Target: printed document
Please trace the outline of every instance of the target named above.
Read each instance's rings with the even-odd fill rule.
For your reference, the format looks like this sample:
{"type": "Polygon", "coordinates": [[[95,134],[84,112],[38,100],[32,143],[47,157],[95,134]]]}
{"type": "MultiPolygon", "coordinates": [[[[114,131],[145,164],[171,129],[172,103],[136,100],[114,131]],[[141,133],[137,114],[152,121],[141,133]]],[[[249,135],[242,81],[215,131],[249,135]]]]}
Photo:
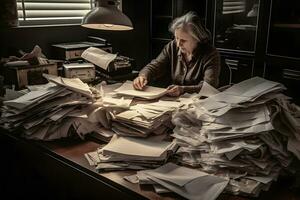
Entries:
{"type": "Polygon", "coordinates": [[[117,56],[117,54],[112,54],[105,51],[101,49],[93,47],[91,47],[87,49],[82,53],[81,57],[90,62],[104,69],[105,70],[107,70],[108,67],[110,62],[114,60],[117,56]]]}
{"type": "Polygon", "coordinates": [[[150,86],[146,86],[144,90],[138,90],[134,89],[132,81],[126,81],[123,85],[115,90],[116,93],[125,95],[138,97],[148,99],[155,99],[161,97],[166,94],[167,90],[168,89],[155,87],[150,86]]]}

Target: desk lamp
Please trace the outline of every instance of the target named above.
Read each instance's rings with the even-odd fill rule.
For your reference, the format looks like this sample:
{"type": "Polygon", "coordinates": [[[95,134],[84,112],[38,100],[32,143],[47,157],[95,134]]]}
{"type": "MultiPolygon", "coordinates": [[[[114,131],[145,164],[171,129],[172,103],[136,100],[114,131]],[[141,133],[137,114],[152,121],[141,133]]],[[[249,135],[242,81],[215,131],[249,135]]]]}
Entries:
{"type": "Polygon", "coordinates": [[[89,12],[85,15],[82,21],[81,26],[88,28],[96,29],[109,30],[119,31],[126,30],[132,30],[133,26],[131,20],[117,8],[118,0],[95,0],[96,6],[89,12]]]}

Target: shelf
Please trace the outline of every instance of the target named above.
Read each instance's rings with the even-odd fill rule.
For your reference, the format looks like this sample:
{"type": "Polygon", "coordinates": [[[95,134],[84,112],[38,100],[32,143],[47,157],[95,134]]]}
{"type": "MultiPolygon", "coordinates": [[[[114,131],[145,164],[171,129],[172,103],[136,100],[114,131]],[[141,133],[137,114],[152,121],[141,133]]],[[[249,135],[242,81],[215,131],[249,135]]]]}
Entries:
{"type": "Polygon", "coordinates": [[[272,27],[281,28],[287,28],[296,29],[300,29],[300,23],[289,23],[291,24],[287,23],[277,23],[272,25],[274,26],[272,27]]]}
{"type": "Polygon", "coordinates": [[[214,12],[214,45],[218,48],[241,51],[252,53],[256,51],[256,47],[257,37],[259,9],[261,2],[253,0],[238,0],[234,3],[238,3],[238,6],[229,6],[226,1],[222,1],[214,0],[215,5],[214,12]],[[247,13],[251,13],[254,15],[248,18],[247,13]],[[230,13],[223,13],[227,11],[230,13]]]}
{"type": "Polygon", "coordinates": [[[151,38],[153,39],[151,40],[162,41],[168,42],[172,40],[173,39],[165,38],[154,37],[155,38],[151,38]]]}

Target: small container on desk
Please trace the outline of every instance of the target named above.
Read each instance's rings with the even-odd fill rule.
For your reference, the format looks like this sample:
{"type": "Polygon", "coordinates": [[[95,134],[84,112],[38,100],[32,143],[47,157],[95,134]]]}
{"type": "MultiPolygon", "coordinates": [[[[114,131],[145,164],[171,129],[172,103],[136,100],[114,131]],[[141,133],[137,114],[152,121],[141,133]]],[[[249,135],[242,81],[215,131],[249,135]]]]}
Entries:
{"type": "Polygon", "coordinates": [[[44,84],[48,82],[42,75],[44,73],[54,75],[58,76],[57,75],[57,64],[55,63],[48,63],[50,64],[34,65],[30,65],[16,66],[18,65],[7,66],[7,72],[6,77],[10,82],[10,84],[14,84],[17,90],[18,89],[23,89],[28,85],[44,84]]]}

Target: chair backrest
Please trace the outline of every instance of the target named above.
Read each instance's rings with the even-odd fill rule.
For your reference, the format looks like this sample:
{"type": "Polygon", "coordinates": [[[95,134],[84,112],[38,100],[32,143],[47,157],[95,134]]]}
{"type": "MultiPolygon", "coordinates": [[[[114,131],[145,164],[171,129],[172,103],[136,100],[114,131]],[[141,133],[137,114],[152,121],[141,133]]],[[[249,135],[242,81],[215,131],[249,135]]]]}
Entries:
{"type": "Polygon", "coordinates": [[[222,60],[221,70],[220,77],[220,82],[219,87],[220,87],[233,84],[232,79],[232,69],[233,69],[237,68],[238,62],[237,60],[225,59],[227,58],[223,59],[222,60]]]}

